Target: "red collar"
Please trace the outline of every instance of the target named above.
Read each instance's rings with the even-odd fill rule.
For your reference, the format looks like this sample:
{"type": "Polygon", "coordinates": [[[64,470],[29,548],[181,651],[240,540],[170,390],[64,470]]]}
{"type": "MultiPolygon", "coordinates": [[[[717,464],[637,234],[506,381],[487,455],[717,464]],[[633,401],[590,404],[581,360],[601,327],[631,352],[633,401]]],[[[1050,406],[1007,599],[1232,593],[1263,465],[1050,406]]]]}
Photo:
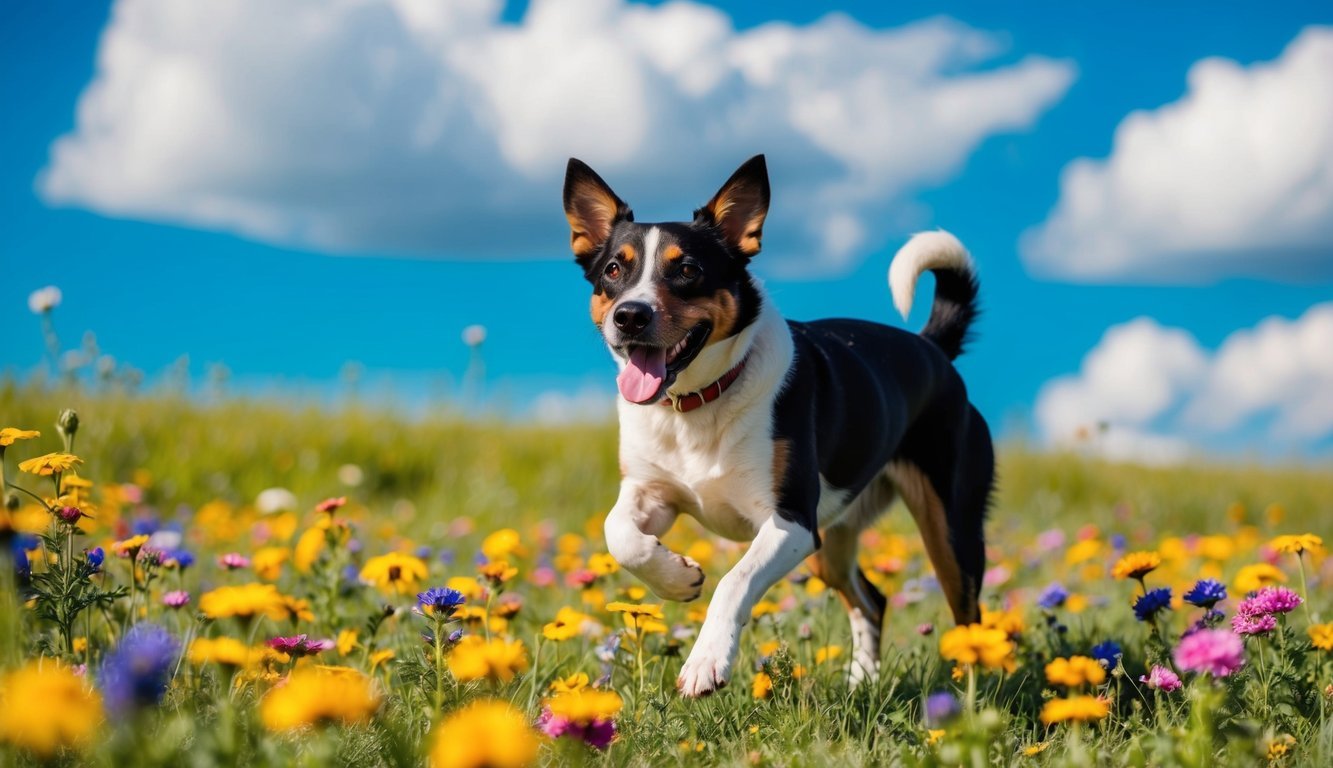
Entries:
{"type": "Polygon", "coordinates": [[[694,410],[717,399],[732,385],[742,372],[748,359],[748,355],[734,367],[727,372],[718,380],[698,391],[675,396],[668,393],[664,399],[660,401],[662,405],[682,413],[694,410]]]}

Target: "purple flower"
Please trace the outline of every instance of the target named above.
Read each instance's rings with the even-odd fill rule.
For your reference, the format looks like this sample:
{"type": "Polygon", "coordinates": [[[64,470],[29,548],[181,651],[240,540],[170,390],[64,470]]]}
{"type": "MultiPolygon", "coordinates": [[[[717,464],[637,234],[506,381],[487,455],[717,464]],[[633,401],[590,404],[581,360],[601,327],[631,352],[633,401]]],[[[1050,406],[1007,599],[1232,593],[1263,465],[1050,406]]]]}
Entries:
{"type": "Polygon", "coordinates": [[[1226,586],[1216,580],[1204,579],[1199,581],[1187,592],[1183,596],[1183,601],[1196,606],[1206,608],[1211,608],[1217,603],[1227,598],[1226,586]]]}
{"type": "Polygon", "coordinates": [[[1038,598],[1038,605],[1045,610],[1054,610],[1064,605],[1069,596],[1068,592],[1061,584],[1055,583],[1048,586],[1041,594],[1038,598]]]}
{"type": "Polygon", "coordinates": [[[1136,600],[1133,607],[1136,618],[1140,621],[1152,621],[1158,613],[1164,610],[1169,610],[1171,599],[1171,588],[1157,588],[1149,591],[1136,600]]]}
{"type": "Polygon", "coordinates": [[[605,751],[616,734],[616,728],[613,720],[594,720],[585,725],[580,725],[566,718],[552,713],[549,708],[544,710],[537,720],[537,726],[543,733],[552,738],[566,736],[578,739],[599,750],[605,751]]]}
{"type": "Polygon", "coordinates": [[[1215,629],[1205,629],[1182,639],[1176,648],[1173,655],[1176,666],[1183,671],[1204,672],[1220,677],[1230,676],[1244,664],[1244,649],[1243,642],[1239,636],[1225,630],[1215,629]]]}
{"type": "Polygon", "coordinates": [[[84,552],[89,570],[89,575],[95,574],[100,572],[105,559],[105,550],[101,547],[95,547],[84,552]]]}
{"type": "Polygon", "coordinates": [[[924,708],[925,721],[929,727],[937,728],[955,718],[961,711],[961,706],[957,698],[951,693],[947,691],[938,691],[927,697],[924,708]]]}
{"type": "Polygon", "coordinates": [[[56,510],[57,515],[61,521],[69,525],[75,525],[84,515],[82,511],[77,507],[73,506],[62,506],[56,510]]]}
{"type": "Polygon", "coordinates": [[[183,607],[189,603],[191,598],[189,592],[182,590],[175,590],[163,594],[162,599],[162,603],[167,606],[173,608],[178,609],[183,607]]]}
{"type": "Polygon", "coordinates": [[[1269,586],[1261,589],[1241,602],[1237,612],[1243,615],[1254,616],[1270,614],[1285,614],[1293,610],[1303,602],[1301,597],[1292,590],[1279,586],[1269,586]]]}
{"type": "Polygon", "coordinates": [[[126,714],[139,707],[154,705],[160,701],[169,684],[173,665],[179,651],[179,644],[164,628],[150,624],[138,624],[129,630],[118,645],[103,661],[99,678],[108,711],[118,716],[126,714]]]}
{"type": "Polygon", "coordinates": [[[423,612],[435,617],[448,619],[465,601],[465,597],[458,591],[445,587],[436,587],[418,594],[418,604],[423,612]]]}
{"type": "Polygon", "coordinates": [[[1154,665],[1148,675],[1140,676],[1140,682],[1144,683],[1151,689],[1170,693],[1182,687],[1182,683],[1179,677],[1168,668],[1158,665],[1154,665]]]}
{"type": "Polygon", "coordinates": [[[1233,617],[1231,624],[1233,632],[1239,635],[1263,635],[1277,628],[1277,618],[1271,614],[1250,614],[1240,613],[1233,617]]]}
{"type": "Polygon", "coordinates": [[[291,637],[275,637],[266,642],[268,646],[274,650],[294,658],[317,654],[334,646],[331,641],[308,641],[307,635],[302,634],[291,637]]]}

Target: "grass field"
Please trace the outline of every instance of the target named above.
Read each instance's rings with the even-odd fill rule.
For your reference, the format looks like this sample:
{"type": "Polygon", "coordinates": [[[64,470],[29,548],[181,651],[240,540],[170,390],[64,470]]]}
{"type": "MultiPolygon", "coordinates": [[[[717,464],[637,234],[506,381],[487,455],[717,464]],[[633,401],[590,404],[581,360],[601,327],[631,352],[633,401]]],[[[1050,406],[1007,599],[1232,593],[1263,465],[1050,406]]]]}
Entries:
{"type": "MultiPolygon", "coordinates": [[[[967,636],[954,634],[908,515],[895,508],[863,542],[863,565],[891,600],[880,679],[850,691],[845,678],[850,639],[842,606],[817,580],[798,576],[775,587],[749,624],[732,685],[703,701],[680,700],[672,683],[698,627],[703,603],[660,605],[604,554],[599,521],[616,497],[615,427],[536,428],[447,417],[409,422],[367,405],[320,412],[258,402],[44,390],[0,383],[0,426],[42,432],[5,448],[4,478],[45,500],[15,492],[17,506],[0,518],[5,558],[0,615],[0,762],[141,765],[444,765],[964,765],[1333,765],[1333,624],[1333,562],[1309,539],[1274,540],[1284,534],[1333,534],[1333,467],[1202,466],[1150,469],[1002,447],[998,498],[991,519],[986,621],[967,636]],[[1180,648],[1182,633],[1200,621],[1219,628],[1193,637],[1235,639],[1243,656],[1204,672],[1180,648]],[[1231,620],[1256,605],[1245,593],[1283,583],[1306,601],[1263,612],[1276,626],[1235,636],[1231,620]],[[54,422],[63,408],[76,408],[80,422],[70,450],[83,463],[49,477],[19,470],[20,462],[66,449],[54,422]],[[1218,617],[1180,598],[1204,577],[1226,586],[1218,617]],[[1140,580],[1112,575],[1126,554],[1142,550],[1157,565],[1140,580]],[[1136,620],[1135,599],[1163,587],[1173,594],[1149,620],[1136,620]],[[1155,665],[1180,674],[1180,690],[1139,681],[1155,665]],[[1097,654],[1111,663],[1093,668],[1050,662],[1097,654]],[[443,590],[419,604],[417,593],[446,586],[467,598],[459,608],[443,590]],[[269,646],[267,640],[301,635],[307,643],[269,646]],[[320,501],[339,497],[347,504],[319,512],[320,501]]],[[[712,586],[742,551],[681,524],[665,541],[703,563],[712,586]]]]}

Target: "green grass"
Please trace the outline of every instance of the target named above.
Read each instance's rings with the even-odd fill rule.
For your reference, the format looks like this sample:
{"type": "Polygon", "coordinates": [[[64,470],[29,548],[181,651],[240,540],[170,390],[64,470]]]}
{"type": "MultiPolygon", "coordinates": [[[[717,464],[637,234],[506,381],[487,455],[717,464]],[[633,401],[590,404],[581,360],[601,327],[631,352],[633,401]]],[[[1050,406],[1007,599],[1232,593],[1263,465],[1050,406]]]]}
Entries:
{"type": "MultiPolygon", "coordinates": [[[[1012,575],[985,595],[991,606],[1011,605],[1026,618],[1014,673],[981,675],[978,711],[950,725],[939,745],[927,746],[920,706],[925,693],[961,689],[939,654],[938,635],[949,627],[939,592],[894,608],[887,619],[884,669],[878,681],[849,692],[838,663],[814,665],[814,649],[849,643],[845,616],[836,598],[785,582],[770,594],[784,609],[747,627],[733,685],[702,702],[681,701],[672,684],[692,640],[649,636],[642,682],[633,655],[620,651],[610,668],[612,685],[625,699],[618,740],[605,755],[562,740],[543,747],[542,760],[554,764],[679,765],[1090,764],[1254,765],[1273,738],[1289,733],[1296,742],[1285,764],[1333,765],[1333,731],[1320,690],[1333,681],[1328,653],[1310,652],[1304,613],[1292,613],[1280,642],[1266,639],[1263,679],[1254,664],[1224,687],[1196,681],[1174,697],[1155,696],[1135,684],[1148,659],[1165,659],[1166,648],[1128,609],[1135,586],[1103,575],[1114,558],[1108,547],[1095,561],[1102,575],[1095,577],[1064,561],[1064,548],[1038,556],[1034,542],[1044,530],[1126,537],[1130,549],[1159,547],[1165,538],[1224,533],[1238,543],[1235,556],[1217,565],[1228,584],[1241,566],[1257,561],[1256,545],[1279,533],[1332,534],[1333,474],[1328,466],[1195,465],[1163,469],[1114,464],[1005,446],[1000,451],[1000,483],[989,529],[994,561],[1012,575]],[[1035,719],[1045,697],[1044,662],[1112,637],[1125,645],[1124,668],[1103,691],[1113,699],[1113,715],[1098,726],[1046,728],[1035,719]],[[770,665],[777,683],[774,698],[756,701],[749,692],[759,644],[767,639],[785,643],[770,665]],[[1057,580],[1092,601],[1084,612],[1042,613],[1034,604],[1038,590],[1057,580]],[[1022,747],[1050,742],[1040,756],[1023,758],[1022,747]],[[923,622],[937,625],[931,637],[914,631],[923,622]],[[798,680],[788,674],[795,663],[810,669],[798,680]]],[[[481,696],[504,698],[533,718],[549,680],[578,671],[601,675],[595,640],[539,641],[541,629],[562,605],[580,606],[581,591],[561,583],[541,588],[528,581],[560,533],[584,534],[579,557],[605,551],[595,522],[615,500],[618,478],[614,426],[547,428],[460,420],[455,414],[410,421],[367,403],[330,411],[240,399],[201,403],[170,395],[132,397],[72,390],[53,391],[0,383],[0,425],[43,430],[41,439],[11,447],[5,477],[35,490],[44,482],[16,471],[17,460],[60,448],[53,422],[61,407],[74,407],[82,418],[74,451],[87,460],[80,473],[102,486],[138,479],[145,489],[144,506],[121,512],[179,520],[200,563],[181,583],[197,596],[211,585],[249,581],[254,574],[225,574],[212,562],[217,553],[257,549],[249,504],[265,487],[288,487],[308,510],[327,496],[346,495],[362,551],[338,555],[356,563],[399,546],[433,548],[428,586],[473,573],[473,560],[486,533],[502,528],[518,529],[527,550],[510,590],[525,602],[506,630],[526,643],[533,667],[511,684],[450,686],[444,711],[481,696]],[[214,499],[228,502],[241,533],[226,540],[191,526],[193,512],[214,499]],[[349,487],[338,479],[344,465],[358,466],[363,480],[349,487]]],[[[297,631],[324,638],[360,626],[367,649],[330,662],[368,669],[368,650],[395,650],[395,659],[373,671],[388,698],[371,726],[334,727],[295,736],[266,733],[254,713],[263,685],[230,694],[216,667],[183,665],[161,706],[104,727],[98,749],[65,758],[104,764],[413,764],[430,748],[435,677],[427,649],[417,639],[426,623],[406,612],[411,596],[387,599],[399,610],[372,635],[363,628],[387,598],[349,582],[312,622],[263,626],[258,637],[297,631]]],[[[895,508],[878,528],[882,540],[866,559],[904,543],[902,570],[881,577],[899,593],[928,572],[908,516],[895,508]]],[[[0,661],[8,668],[58,642],[53,628],[26,612],[0,627],[0,661]]],[[[148,617],[180,636],[238,636],[233,620],[202,622],[153,604],[148,617]]],[[[91,625],[88,660],[94,672],[127,617],[123,600],[91,625]]],[[[318,600],[325,585],[287,566],[276,583],[283,592],[318,600]]],[[[1192,556],[1148,578],[1152,587],[1193,579],[1203,560],[1192,556]]],[[[607,599],[621,598],[638,583],[623,571],[598,582],[607,599]]],[[[734,560],[737,551],[720,545],[706,565],[711,586],[734,560]]],[[[1329,618],[1328,567],[1311,603],[1329,618]]],[[[671,627],[694,627],[686,606],[666,606],[671,627]]],[[[703,536],[689,524],[667,540],[681,549],[703,536]]],[[[128,565],[108,557],[108,581],[128,584],[128,565]]],[[[1197,615],[1181,612],[1162,627],[1173,638],[1197,615]]],[[[111,533],[98,530],[78,547],[109,543],[111,533]]],[[[0,747],[0,761],[27,761],[18,749],[0,747]]],[[[1299,588],[1294,559],[1280,562],[1299,588]]],[[[610,630],[615,617],[589,609],[610,630]]],[[[303,511],[297,536],[315,514],[303,511]]]]}

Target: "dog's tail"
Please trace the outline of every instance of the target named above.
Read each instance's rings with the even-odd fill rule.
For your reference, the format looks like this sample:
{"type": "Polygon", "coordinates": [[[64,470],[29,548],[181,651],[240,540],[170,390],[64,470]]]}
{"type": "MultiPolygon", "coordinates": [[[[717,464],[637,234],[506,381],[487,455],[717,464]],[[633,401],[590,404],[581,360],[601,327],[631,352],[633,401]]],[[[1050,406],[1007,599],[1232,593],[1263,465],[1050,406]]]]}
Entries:
{"type": "Polygon", "coordinates": [[[931,313],[921,335],[938,345],[952,361],[959,356],[970,339],[969,327],[978,312],[977,299],[979,284],[972,258],[959,240],[943,230],[916,234],[896,254],[891,265],[888,279],[895,307],[906,318],[912,306],[917,280],[922,272],[930,270],[936,277],[935,297],[931,313]]]}

